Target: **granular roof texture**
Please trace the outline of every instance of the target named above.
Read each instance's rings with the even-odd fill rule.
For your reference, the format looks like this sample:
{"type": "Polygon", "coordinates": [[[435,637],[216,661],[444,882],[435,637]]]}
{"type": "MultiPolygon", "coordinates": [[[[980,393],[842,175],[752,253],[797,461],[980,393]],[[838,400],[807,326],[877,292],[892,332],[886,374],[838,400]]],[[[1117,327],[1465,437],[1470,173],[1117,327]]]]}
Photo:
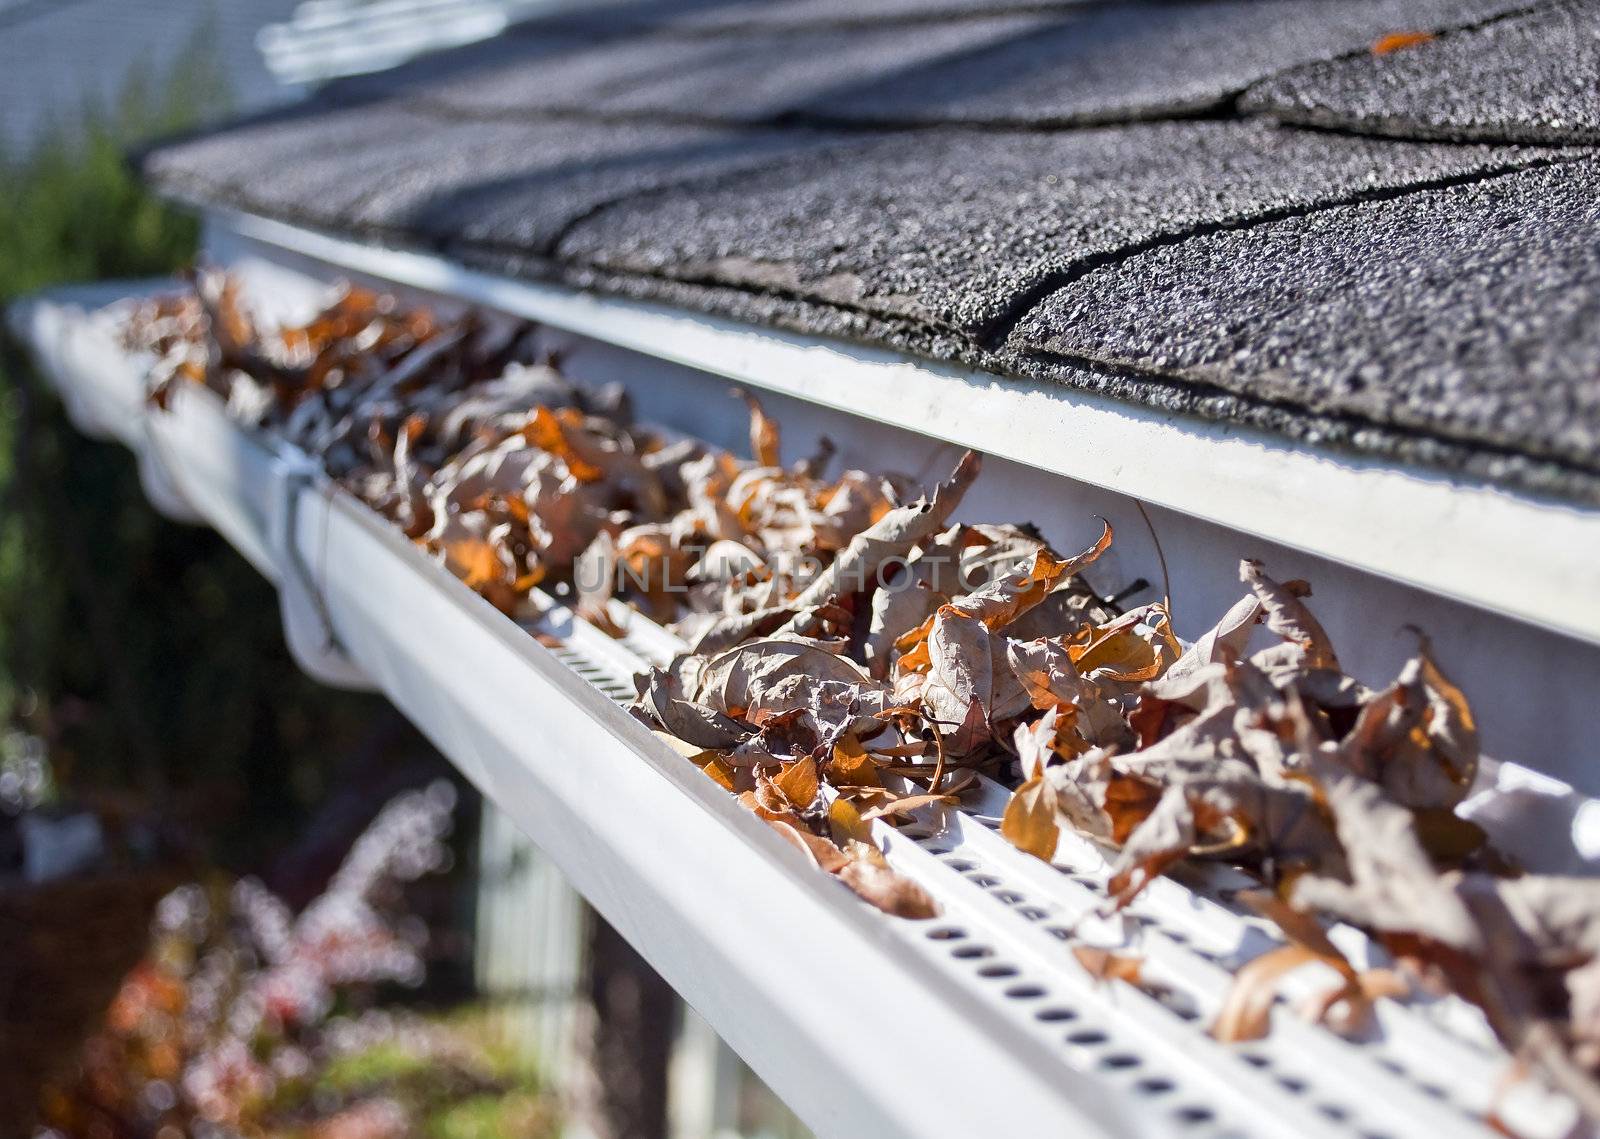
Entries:
{"type": "Polygon", "coordinates": [[[1390,143],[1307,132],[1282,132],[1256,123],[1182,121],[1023,136],[969,131],[891,133],[725,178],[631,198],[572,227],[556,251],[563,261],[706,284],[785,293],[802,299],[951,328],[982,343],[1056,276],[1168,235],[1315,207],[1395,188],[1462,177],[1536,160],[1533,152],[1503,148],[1390,143]]]}
{"type": "Polygon", "coordinates": [[[1286,121],[1414,138],[1464,138],[1535,143],[1579,141],[1600,143],[1600,0],[1566,0],[1498,19],[1384,56],[1366,54],[1295,68],[1255,87],[1243,100],[1247,109],[1271,113],[1286,121]]]}
{"type": "Polygon", "coordinates": [[[466,263],[974,365],[1366,451],[1451,467],[1500,482],[1600,503],[1600,189],[1589,147],[1600,139],[1598,0],[832,0],[679,0],[671,4],[610,6],[517,27],[504,37],[328,87],[306,105],[160,146],[142,157],[149,178],[183,198],[438,251],[466,263]]]}
{"type": "Polygon", "coordinates": [[[1600,164],[1584,160],[1519,171],[1465,185],[1313,212],[1157,247],[1082,277],[1045,298],[1013,332],[1014,348],[1188,378],[1237,394],[1448,439],[1468,441],[1600,473],[1600,241],[1600,164]]]}

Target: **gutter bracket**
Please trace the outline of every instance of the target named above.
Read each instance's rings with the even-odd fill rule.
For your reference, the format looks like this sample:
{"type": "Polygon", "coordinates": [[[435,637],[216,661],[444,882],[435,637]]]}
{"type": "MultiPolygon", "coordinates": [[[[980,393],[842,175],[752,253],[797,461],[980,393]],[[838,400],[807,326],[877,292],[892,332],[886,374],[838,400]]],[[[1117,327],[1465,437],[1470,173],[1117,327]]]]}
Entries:
{"type": "MultiPolygon", "coordinates": [[[[146,415],[140,422],[142,437],[134,447],[139,480],[146,497],[159,514],[172,521],[190,525],[208,525],[208,518],[194,506],[180,488],[172,474],[161,434],[162,427],[146,415]]],[[[92,410],[80,407],[77,412],[92,422],[97,422],[92,410]]]]}
{"type": "Polygon", "coordinates": [[[292,656],[301,669],[318,682],[343,689],[374,690],[376,686],[363,668],[349,656],[341,641],[311,564],[299,540],[303,509],[308,500],[320,500],[321,514],[329,508],[322,490],[324,479],[320,466],[299,452],[276,459],[277,507],[272,513],[268,537],[273,558],[280,570],[278,586],[284,635],[292,656]]]}

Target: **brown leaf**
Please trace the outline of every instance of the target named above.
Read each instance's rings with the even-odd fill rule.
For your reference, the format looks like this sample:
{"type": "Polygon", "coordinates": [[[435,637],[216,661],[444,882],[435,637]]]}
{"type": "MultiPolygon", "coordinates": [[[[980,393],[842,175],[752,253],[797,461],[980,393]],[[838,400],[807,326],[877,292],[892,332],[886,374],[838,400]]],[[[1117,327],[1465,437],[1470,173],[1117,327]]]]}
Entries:
{"type": "Polygon", "coordinates": [[[1059,838],[1058,809],[1055,789],[1045,776],[1045,767],[1053,755],[1057,710],[1053,708],[1034,725],[1019,725],[1015,732],[1016,745],[1027,780],[1010,796],[1003,814],[999,834],[1017,848],[1047,862],[1052,861],[1059,838]]]}
{"type": "Polygon", "coordinates": [[[904,557],[917,542],[936,533],[947,521],[981,469],[981,458],[976,452],[968,451],[963,456],[951,476],[937,487],[931,498],[891,510],[865,531],[855,536],[841,553],[794,601],[794,607],[802,611],[812,608],[841,594],[869,588],[884,565],[892,559],[904,557]]]}
{"type": "Polygon", "coordinates": [[[765,414],[761,404],[754,395],[742,390],[736,390],[735,394],[742,396],[746,402],[750,412],[750,434],[752,454],[759,465],[767,467],[776,467],[780,465],[780,431],[777,423],[765,414]]]}
{"type": "Polygon", "coordinates": [[[808,757],[790,765],[774,778],[774,783],[796,810],[804,811],[815,801],[820,791],[820,781],[815,760],[808,757]]]}
{"type": "Polygon", "coordinates": [[[1227,1044],[1259,1039],[1268,1034],[1271,1013],[1281,979],[1289,973],[1317,960],[1317,955],[1302,945],[1286,945],[1266,952],[1247,963],[1237,974],[1210,1030],[1214,1038],[1227,1044]]]}
{"type": "Polygon", "coordinates": [[[1085,946],[1074,946],[1072,952],[1079,962],[1091,975],[1100,980],[1120,980],[1136,987],[1142,986],[1141,976],[1144,958],[1137,956],[1114,953],[1105,949],[1085,946]]]}
{"type": "Polygon", "coordinates": [[[1278,583],[1266,575],[1262,562],[1247,559],[1241,562],[1240,579],[1249,585],[1262,606],[1268,627],[1284,641],[1297,645],[1305,654],[1306,667],[1313,669],[1338,669],[1339,665],[1330,640],[1320,624],[1300,599],[1310,595],[1310,588],[1303,582],[1278,583]]]}
{"type": "Polygon", "coordinates": [[[827,771],[828,782],[839,787],[882,787],[876,765],[853,733],[846,733],[835,745],[827,771]]]}
{"type": "MultiPolygon", "coordinates": [[[[865,901],[888,914],[909,919],[925,919],[939,916],[940,910],[936,902],[920,885],[889,868],[880,857],[854,856],[838,873],[838,877],[865,901]]],[[[862,844],[858,843],[852,849],[860,851],[862,844]]]]}

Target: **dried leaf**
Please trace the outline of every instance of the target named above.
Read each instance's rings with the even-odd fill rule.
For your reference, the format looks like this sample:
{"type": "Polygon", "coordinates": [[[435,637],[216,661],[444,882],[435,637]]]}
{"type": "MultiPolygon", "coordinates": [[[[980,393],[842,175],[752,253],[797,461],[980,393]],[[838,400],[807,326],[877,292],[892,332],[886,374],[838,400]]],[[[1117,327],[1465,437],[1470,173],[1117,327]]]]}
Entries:
{"type": "Polygon", "coordinates": [[[1210,1029],[1211,1036],[1223,1043],[1235,1043],[1258,1039],[1267,1035],[1272,1010],[1282,978],[1293,971],[1318,960],[1317,955],[1302,945],[1286,945],[1266,952],[1247,963],[1238,973],[1210,1029]]]}
{"type": "Polygon", "coordinates": [[[1403,31],[1384,35],[1374,43],[1371,49],[1372,53],[1379,56],[1388,55],[1407,48],[1430,42],[1436,38],[1432,33],[1420,31],[1403,31]]]}
{"type": "Polygon", "coordinates": [[[1143,983],[1141,977],[1144,961],[1142,957],[1115,953],[1102,948],[1074,946],[1072,952],[1084,969],[1098,980],[1118,980],[1140,988],[1143,983]]]}
{"type": "Polygon", "coordinates": [[[1007,802],[999,833],[1016,848],[1047,862],[1052,861],[1059,838],[1058,810],[1055,789],[1045,777],[1045,767],[1054,754],[1057,710],[1053,708],[1033,725],[1019,725],[1014,736],[1026,779],[1007,802]]]}
{"type": "MultiPolygon", "coordinates": [[[[855,857],[837,874],[840,879],[865,901],[888,914],[899,917],[920,920],[939,916],[940,910],[936,902],[920,885],[889,868],[880,858],[855,857]]],[[[859,850],[862,844],[856,844],[854,849],[859,850]]]]}
{"type": "Polygon", "coordinates": [[[773,780],[777,787],[797,811],[804,811],[815,801],[820,791],[820,781],[815,761],[809,756],[797,762],[789,765],[773,780]]]}

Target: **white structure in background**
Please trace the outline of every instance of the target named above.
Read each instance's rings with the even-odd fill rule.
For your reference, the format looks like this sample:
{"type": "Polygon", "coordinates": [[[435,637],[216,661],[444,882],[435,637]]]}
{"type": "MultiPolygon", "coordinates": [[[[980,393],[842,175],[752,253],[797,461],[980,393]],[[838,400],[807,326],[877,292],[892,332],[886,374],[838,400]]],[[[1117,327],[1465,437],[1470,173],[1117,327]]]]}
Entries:
{"type": "MultiPolygon", "coordinates": [[[[491,999],[502,1030],[537,1057],[543,1076],[557,1087],[571,1088],[579,1077],[575,1014],[578,991],[583,982],[584,902],[560,872],[494,803],[485,799],[480,826],[475,969],[482,992],[491,999]]],[[[677,1028],[669,1074],[670,1139],[727,1139],[746,1135],[758,1139],[799,1139],[809,1133],[700,1016],[684,1003],[677,1028]]]]}
{"type": "Polygon", "coordinates": [[[228,106],[194,108],[200,119],[256,110],[298,98],[299,88],[273,75],[263,63],[254,42],[262,25],[290,18],[296,0],[76,0],[0,0],[0,150],[20,156],[53,128],[73,133],[86,107],[113,108],[132,77],[141,76],[156,84],[191,51],[200,51],[229,80],[228,106]]]}
{"type": "Polygon", "coordinates": [[[518,19],[581,5],[581,0],[304,0],[289,22],[263,27],[256,40],[269,69],[285,84],[312,83],[337,77],[386,70],[418,55],[494,37],[518,19]]]}

